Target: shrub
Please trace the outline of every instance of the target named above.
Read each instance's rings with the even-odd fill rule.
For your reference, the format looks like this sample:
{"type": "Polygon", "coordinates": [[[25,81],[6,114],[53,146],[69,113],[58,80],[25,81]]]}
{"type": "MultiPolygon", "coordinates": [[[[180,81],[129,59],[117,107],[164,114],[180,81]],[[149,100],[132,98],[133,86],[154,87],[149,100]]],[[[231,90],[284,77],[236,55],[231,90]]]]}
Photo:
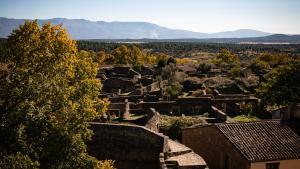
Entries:
{"type": "Polygon", "coordinates": [[[114,164],[115,162],[112,160],[105,160],[103,161],[99,161],[99,169],[115,169],[114,164]]]}
{"type": "Polygon", "coordinates": [[[229,72],[232,77],[240,77],[241,75],[241,67],[240,66],[236,66],[232,68],[231,68],[229,72]]]}
{"type": "Polygon", "coordinates": [[[5,156],[1,159],[0,160],[0,168],[3,169],[38,169],[39,165],[39,163],[37,162],[33,162],[29,157],[29,156],[21,154],[20,152],[16,153],[18,154],[5,156]]]}
{"type": "Polygon", "coordinates": [[[202,121],[201,119],[196,117],[182,116],[173,116],[161,115],[159,127],[160,127],[160,131],[167,135],[172,139],[179,140],[180,142],[181,138],[181,130],[184,128],[194,125],[194,124],[203,123],[203,119],[202,121]]]}
{"type": "Polygon", "coordinates": [[[198,66],[197,70],[202,73],[207,73],[211,70],[212,66],[212,64],[208,63],[200,63],[198,66]]]}

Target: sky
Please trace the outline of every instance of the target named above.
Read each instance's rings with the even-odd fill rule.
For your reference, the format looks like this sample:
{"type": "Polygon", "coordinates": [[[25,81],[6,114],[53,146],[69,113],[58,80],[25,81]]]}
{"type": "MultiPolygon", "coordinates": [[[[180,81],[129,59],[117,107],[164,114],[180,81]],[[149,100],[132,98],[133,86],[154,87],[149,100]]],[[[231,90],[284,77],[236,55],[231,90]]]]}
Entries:
{"type": "Polygon", "coordinates": [[[57,18],[80,19],[85,19],[95,21],[142,21],[149,22],[170,28],[177,29],[183,29],[198,32],[211,33],[215,32],[230,31],[240,29],[253,29],[273,33],[300,34],[300,0],[0,0],[0,17],[4,17],[22,19],[44,19],[57,18]]]}

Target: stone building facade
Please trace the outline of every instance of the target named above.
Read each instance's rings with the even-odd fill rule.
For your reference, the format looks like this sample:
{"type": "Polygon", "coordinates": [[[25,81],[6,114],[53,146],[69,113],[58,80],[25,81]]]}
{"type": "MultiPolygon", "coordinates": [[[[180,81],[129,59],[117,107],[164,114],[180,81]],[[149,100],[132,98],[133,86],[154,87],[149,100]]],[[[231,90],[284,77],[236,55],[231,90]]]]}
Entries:
{"type": "Polygon", "coordinates": [[[215,124],[194,126],[183,130],[182,139],[184,144],[193,149],[197,153],[204,158],[210,169],[297,169],[300,165],[300,138],[288,126],[280,124],[280,121],[260,121],[258,122],[222,124],[215,124]]]}

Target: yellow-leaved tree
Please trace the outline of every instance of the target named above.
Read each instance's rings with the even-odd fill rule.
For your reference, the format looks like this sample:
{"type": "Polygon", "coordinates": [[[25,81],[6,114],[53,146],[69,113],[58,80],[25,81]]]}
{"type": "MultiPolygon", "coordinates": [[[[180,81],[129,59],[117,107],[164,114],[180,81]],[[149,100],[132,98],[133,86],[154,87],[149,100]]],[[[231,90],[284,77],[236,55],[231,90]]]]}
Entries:
{"type": "Polygon", "coordinates": [[[50,24],[46,24],[39,28],[37,21],[27,21],[22,25],[9,36],[4,54],[0,59],[1,65],[5,65],[5,69],[0,69],[0,119],[0,168],[4,166],[8,168],[19,168],[19,164],[26,168],[95,168],[99,167],[98,161],[86,153],[86,148],[85,141],[91,138],[92,133],[88,128],[90,120],[91,121],[103,113],[106,109],[106,101],[98,98],[101,87],[100,81],[96,79],[98,66],[89,55],[79,54],[76,47],[76,42],[70,39],[69,34],[60,26],[53,26],[50,24]],[[13,160],[13,164],[9,163],[13,160]]]}

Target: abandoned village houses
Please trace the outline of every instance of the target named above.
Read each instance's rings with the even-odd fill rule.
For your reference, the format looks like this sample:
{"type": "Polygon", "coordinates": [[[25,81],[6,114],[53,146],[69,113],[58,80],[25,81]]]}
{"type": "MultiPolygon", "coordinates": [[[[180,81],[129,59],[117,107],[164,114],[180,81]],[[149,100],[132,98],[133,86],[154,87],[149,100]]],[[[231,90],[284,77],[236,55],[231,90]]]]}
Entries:
{"type": "MultiPolygon", "coordinates": [[[[156,78],[158,72],[155,68],[142,66],[139,72],[133,70],[131,66],[105,66],[100,69],[98,76],[103,83],[101,98],[107,98],[110,103],[105,117],[99,122],[90,123],[94,134],[92,139],[88,144],[88,153],[100,160],[113,159],[118,169],[154,169],[158,168],[165,169],[236,169],[298,169],[300,165],[300,137],[293,132],[291,128],[297,133],[298,129],[279,121],[263,121],[248,123],[236,123],[229,117],[227,113],[239,115],[245,105],[251,105],[254,109],[259,104],[259,99],[239,88],[212,87],[213,93],[204,93],[200,96],[180,96],[173,98],[166,97],[164,88],[168,84],[163,80],[156,78]],[[176,141],[161,133],[159,127],[161,115],[176,116],[196,116],[202,118],[202,123],[182,130],[182,140],[176,141]],[[208,115],[203,115],[204,111],[208,115]]],[[[189,93],[204,87],[201,83],[192,83],[188,82],[183,85],[183,90],[189,93]]],[[[281,109],[273,113],[273,118],[289,116],[295,114],[285,109],[281,109]]],[[[195,70],[180,68],[193,75],[195,70]]],[[[215,76],[213,73],[202,76],[215,76]]]]}

